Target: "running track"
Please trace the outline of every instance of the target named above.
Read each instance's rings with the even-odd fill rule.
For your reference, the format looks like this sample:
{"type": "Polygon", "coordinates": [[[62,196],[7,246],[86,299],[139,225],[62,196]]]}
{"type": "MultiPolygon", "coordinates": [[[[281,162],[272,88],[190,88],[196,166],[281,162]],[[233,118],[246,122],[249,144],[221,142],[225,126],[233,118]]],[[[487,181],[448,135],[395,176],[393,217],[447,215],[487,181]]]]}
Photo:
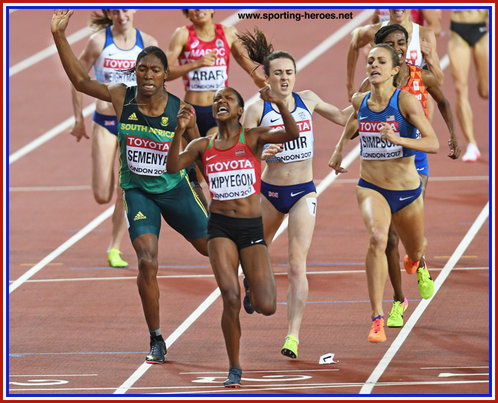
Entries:
{"type": "MultiPolygon", "coordinates": [[[[221,302],[207,259],[196,254],[179,236],[163,225],[160,242],[160,276],[162,327],[169,348],[166,364],[154,367],[142,363],[148,348],[148,337],[135,282],[137,268],[132,246],[126,238],[122,248],[131,267],[117,270],[106,267],[105,250],[109,238],[111,206],[97,206],[90,191],[90,141],[77,144],[68,134],[72,114],[68,81],[53,50],[49,26],[51,10],[23,10],[8,13],[9,45],[8,152],[8,202],[6,258],[9,282],[6,286],[6,372],[4,394],[19,397],[60,396],[153,395],[252,396],[355,396],[362,394],[438,397],[455,394],[467,398],[489,395],[494,387],[491,357],[490,310],[489,189],[490,156],[488,103],[477,97],[473,77],[470,83],[478,140],[483,156],[477,164],[466,164],[446,158],[447,129],[436,111],[433,124],[440,136],[441,152],[430,158],[431,178],[426,198],[427,261],[436,280],[436,295],[429,301],[420,301],[415,279],[404,274],[404,285],[410,304],[403,329],[387,329],[388,342],[378,345],[368,344],[369,308],[363,264],[367,238],[353,191],[360,170],[354,141],[348,148],[349,172],[337,178],[326,165],[341,130],[321,117],[315,117],[315,178],[320,193],[317,224],[308,262],[310,293],[302,328],[299,360],[290,361],[278,354],[286,332],[286,225],[270,249],[277,280],[278,313],[269,318],[241,313],[243,388],[235,391],[219,387],[227,372],[227,360],[220,326],[221,302]],[[335,353],[336,364],[318,365],[318,359],[324,353],[335,353]]],[[[348,105],[344,85],[346,52],[352,28],[369,22],[370,10],[339,10],[356,16],[352,21],[261,21],[256,22],[278,48],[290,51],[299,63],[296,90],[312,89],[325,100],[341,107],[348,105]]],[[[186,23],[179,9],[137,11],[135,25],[156,37],[164,49],[176,26],[186,23]]],[[[88,35],[86,24],[90,10],[78,10],[67,29],[78,55],[88,35]]],[[[230,83],[250,102],[256,90],[243,71],[232,61],[230,83]]],[[[254,21],[239,20],[234,10],[216,10],[216,21],[235,24],[241,32],[255,27],[254,21]]],[[[444,33],[438,45],[442,61],[447,49],[448,10],[444,10],[444,33]]],[[[454,89],[447,69],[443,89],[451,103],[454,98],[454,89]]],[[[172,93],[183,95],[180,79],[167,85],[172,93]]],[[[390,310],[391,288],[386,285],[384,310],[390,310]]],[[[364,70],[360,55],[356,77],[360,81],[364,70]]],[[[92,99],[83,97],[88,115],[92,113],[92,99]]]]}

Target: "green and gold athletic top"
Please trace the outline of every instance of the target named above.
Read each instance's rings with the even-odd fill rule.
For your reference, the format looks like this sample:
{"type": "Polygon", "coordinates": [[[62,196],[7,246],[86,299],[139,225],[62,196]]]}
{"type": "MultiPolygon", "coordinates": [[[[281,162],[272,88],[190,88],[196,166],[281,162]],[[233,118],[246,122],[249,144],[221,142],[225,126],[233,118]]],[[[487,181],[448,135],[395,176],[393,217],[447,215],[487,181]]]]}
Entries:
{"type": "Polygon", "coordinates": [[[166,172],[166,162],[167,156],[177,123],[177,115],[180,108],[180,99],[168,92],[168,102],[162,115],[155,117],[146,116],[139,111],[135,97],[137,86],[127,88],[126,94],[120,121],[118,127],[118,139],[120,150],[120,184],[123,189],[129,189],[138,188],[150,193],[163,193],[175,187],[185,175],[185,169],[171,175],[166,172]]]}

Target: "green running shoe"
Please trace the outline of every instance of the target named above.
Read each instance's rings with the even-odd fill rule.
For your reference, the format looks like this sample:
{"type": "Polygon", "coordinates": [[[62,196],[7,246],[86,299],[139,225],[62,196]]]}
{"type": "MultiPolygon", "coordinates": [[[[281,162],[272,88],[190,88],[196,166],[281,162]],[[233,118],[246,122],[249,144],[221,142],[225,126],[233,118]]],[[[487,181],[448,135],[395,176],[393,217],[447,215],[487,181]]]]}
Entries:
{"type": "Polygon", "coordinates": [[[294,359],[297,358],[298,354],[298,341],[294,336],[290,335],[288,336],[287,336],[286,340],[281,350],[281,354],[289,357],[294,359]]]}
{"type": "Polygon", "coordinates": [[[418,267],[417,272],[418,286],[420,294],[423,299],[428,299],[432,297],[434,293],[434,282],[431,277],[426,264],[424,260],[424,267],[418,267]]]}
{"type": "Polygon", "coordinates": [[[120,257],[121,252],[117,249],[115,248],[111,248],[108,253],[108,258],[109,266],[117,268],[121,268],[129,266],[127,265],[129,264],[120,257]]]}
{"type": "Polygon", "coordinates": [[[387,326],[393,328],[402,327],[404,323],[403,318],[404,313],[408,307],[408,302],[406,296],[402,304],[400,301],[394,301],[393,306],[388,318],[387,322],[387,326]]]}

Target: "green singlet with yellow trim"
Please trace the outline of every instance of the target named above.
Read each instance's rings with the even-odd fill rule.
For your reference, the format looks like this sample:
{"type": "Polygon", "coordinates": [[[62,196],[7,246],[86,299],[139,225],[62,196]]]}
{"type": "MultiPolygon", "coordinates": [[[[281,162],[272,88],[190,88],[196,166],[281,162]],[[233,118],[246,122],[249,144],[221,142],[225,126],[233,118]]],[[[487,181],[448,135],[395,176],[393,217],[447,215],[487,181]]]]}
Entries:
{"type": "Polygon", "coordinates": [[[120,150],[120,185],[124,190],[138,188],[153,194],[163,193],[175,187],[185,175],[185,169],[171,175],[166,172],[166,160],[170,144],[173,139],[177,123],[177,115],[180,108],[180,99],[168,92],[168,102],[162,115],[155,117],[146,116],[139,111],[135,97],[137,87],[133,86],[127,89],[120,121],[118,127],[118,139],[120,150]]]}

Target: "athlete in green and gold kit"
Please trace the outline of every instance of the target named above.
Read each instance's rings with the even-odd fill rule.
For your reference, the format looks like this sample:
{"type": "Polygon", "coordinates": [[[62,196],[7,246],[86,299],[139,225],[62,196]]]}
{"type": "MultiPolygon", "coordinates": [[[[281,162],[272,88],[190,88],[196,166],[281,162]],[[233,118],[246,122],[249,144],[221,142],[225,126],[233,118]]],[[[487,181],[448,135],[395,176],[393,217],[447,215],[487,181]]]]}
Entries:
{"type": "MultiPolygon", "coordinates": [[[[106,102],[112,102],[119,123],[118,136],[120,151],[120,184],[124,191],[125,207],[129,225],[129,234],[137,255],[138,265],[137,283],[146,321],[150,332],[150,351],[146,358],[147,363],[161,363],[165,361],[166,346],[160,332],[159,291],[157,280],[158,262],[158,239],[162,216],[170,226],[180,233],[203,255],[207,255],[207,214],[203,206],[190,186],[184,171],[172,174],[166,173],[166,157],[176,128],[178,112],[184,104],[175,96],[167,92],[164,85],[168,72],[168,64],[164,52],[156,46],[147,47],[138,55],[134,69],[138,86],[129,88],[123,83],[105,84],[90,77],[74,54],[67,40],[65,32],[73,10],[55,10],[52,17],[51,30],[63,66],[76,90],[106,102]]],[[[194,117],[187,127],[189,138],[200,137],[194,117]]]]}

